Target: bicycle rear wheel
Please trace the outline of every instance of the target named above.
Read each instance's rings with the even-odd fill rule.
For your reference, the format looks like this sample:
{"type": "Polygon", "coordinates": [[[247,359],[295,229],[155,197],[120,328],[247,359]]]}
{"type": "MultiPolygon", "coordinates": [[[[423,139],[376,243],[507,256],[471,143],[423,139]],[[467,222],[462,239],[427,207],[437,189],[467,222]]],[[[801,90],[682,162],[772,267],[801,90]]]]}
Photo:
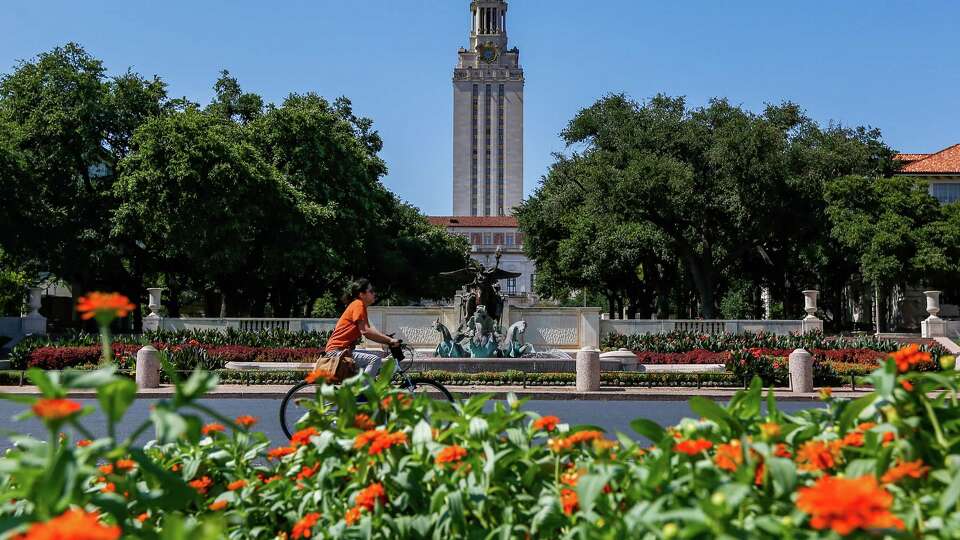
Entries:
{"type": "MultiPolygon", "coordinates": [[[[319,385],[303,381],[292,387],[286,394],[281,402],[279,415],[282,431],[289,440],[297,430],[297,424],[316,408],[316,404],[310,408],[309,403],[315,403],[318,398],[319,385]]],[[[332,402],[327,402],[325,408],[326,414],[337,416],[337,406],[332,402]]],[[[357,403],[362,403],[366,401],[366,397],[361,395],[356,397],[357,403]]]]}
{"type": "Polygon", "coordinates": [[[421,377],[410,377],[406,389],[412,393],[426,395],[432,399],[439,400],[445,400],[449,402],[454,402],[454,398],[444,385],[434,380],[421,377]]]}

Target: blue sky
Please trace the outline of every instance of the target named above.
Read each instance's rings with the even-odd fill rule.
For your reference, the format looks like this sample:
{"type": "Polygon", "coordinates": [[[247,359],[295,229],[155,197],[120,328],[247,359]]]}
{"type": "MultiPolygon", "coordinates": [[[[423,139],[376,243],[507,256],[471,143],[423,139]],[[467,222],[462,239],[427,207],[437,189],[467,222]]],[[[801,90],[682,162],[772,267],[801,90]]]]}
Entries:
{"type": "MultiPolygon", "coordinates": [[[[697,106],[717,95],[757,111],[765,102],[796,101],[816,120],[879,126],[888,144],[901,151],[930,152],[960,142],[960,58],[956,36],[960,2],[943,0],[910,2],[844,0],[792,2],[742,0],[738,1],[554,0],[515,0],[510,2],[508,28],[512,45],[519,47],[525,74],[525,191],[529,195],[552,161],[551,152],[564,150],[557,134],[577,111],[608,92],[625,92],[640,100],[663,92],[686,97],[697,106]]],[[[379,0],[255,2],[242,0],[139,2],[38,0],[7,3],[0,15],[0,72],[9,73],[16,61],[73,40],[104,61],[111,74],[131,68],[147,76],[157,74],[168,82],[170,94],[208,103],[219,69],[229,69],[245,89],[277,102],[291,92],[315,91],[330,98],[346,94],[359,113],[373,118],[386,143],[382,155],[390,169],[385,185],[430,215],[451,212],[452,136],[452,74],[458,47],[468,44],[468,0],[397,1],[379,0]]]]}

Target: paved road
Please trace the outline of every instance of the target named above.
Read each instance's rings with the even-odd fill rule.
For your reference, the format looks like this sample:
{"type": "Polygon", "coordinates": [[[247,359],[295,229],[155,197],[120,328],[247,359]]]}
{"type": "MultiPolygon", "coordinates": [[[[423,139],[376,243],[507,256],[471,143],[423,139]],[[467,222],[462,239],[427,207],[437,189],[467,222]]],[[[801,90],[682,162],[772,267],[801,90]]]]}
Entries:
{"type": "MultiPolygon", "coordinates": [[[[552,414],[571,424],[589,424],[601,426],[609,432],[618,431],[635,436],[629,426],[631,420],[640,417],[651,419],[662,425],[673,425],[684,417],[694,416],[685,401],[551,401],[528,401],[524,407],[544,415],[552,414]]],[[[261,418],[257,428],[265,433],[278,444],[286,441],[277,420],[279,399],[203,399],[205,405],[230,418],[246,414],[261,418]]],[[[14,423],[12,418],[25,409],[23,405],[7,401],[0,401],[0,450],[11,447],[7,436],[11,430],[37,437],[46,437],[45,428],[34,418],[14,423]]],[[[157,400],[149,399],[138,399],[132,406],[118,430],[120,438],[126,436],[148,417],[150,404],[157,400]]],[[[99,436],[107,433],[103,416],[98,412],[84,418],[84,424],[90,431],[99,436]]],[[[781,402],[777,405],[783,410],[795,411],[818,406],[814,403],[794,402],[781,402]]],[[[145,442],[153,437],[152,427],[140,442],[145,442]]],[[[95,405],[95,400],[78,400],[86,404],[95,405]]]]}

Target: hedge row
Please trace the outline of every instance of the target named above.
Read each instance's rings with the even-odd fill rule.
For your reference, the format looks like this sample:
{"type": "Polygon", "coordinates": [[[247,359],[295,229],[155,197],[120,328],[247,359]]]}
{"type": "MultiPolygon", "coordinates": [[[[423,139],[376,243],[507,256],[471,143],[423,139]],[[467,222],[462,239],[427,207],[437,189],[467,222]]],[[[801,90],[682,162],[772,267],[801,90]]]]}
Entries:
{"type": "MultiPolygon", "coordinates": [[[[719,334],[704,335],[691,332],[673,332],[656,334],[630,335],[610,333],[602,337],[601,345],[605,350],[623,348],[635,351],[670,353],[682,353],[700,349],[715,352],[758,348],[791,351],[798,348],[825,350],[842,349],[864,349],[883,352],[893,352],[901,346],[897,342],[872,336],[840,337],[827,337],[820,333],[811,333],[803,335],[774,335],[761,332],[757,333],[719,334]]],[[[940,348],[933,341],[921,347],[925,350],[932,352],[940,348]]]]}
{"type": "MultiPolygon", "coordinates": [[[[727,362],[734,351],[726,351],[716,352],[704,349],[696,349],[685,352],[665,352],[635,351],[640,364],[657,365],[686,364],[723,364],[727,362]]],[[[816,360],[860,364],[875,367],[889,354],[888,352],[862,348],[820,349],[808,349],[816,360]]],[[[794,349],[753,348],[748,350],[756,355],[778,357],[787,357],[794,349]]]]}

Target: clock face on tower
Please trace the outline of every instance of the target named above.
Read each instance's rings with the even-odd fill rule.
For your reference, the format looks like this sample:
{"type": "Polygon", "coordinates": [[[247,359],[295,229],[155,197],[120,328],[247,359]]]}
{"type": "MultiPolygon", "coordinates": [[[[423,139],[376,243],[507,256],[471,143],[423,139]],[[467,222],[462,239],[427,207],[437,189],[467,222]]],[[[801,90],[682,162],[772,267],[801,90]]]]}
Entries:
{"type": "Polygon", "coordinates": [[[499,55],[499,52],[496,47],[492,44],[488,43],[477,47],[478,52],[480,60],[487,63],[492,63],[496,61],[499,55]]]}

